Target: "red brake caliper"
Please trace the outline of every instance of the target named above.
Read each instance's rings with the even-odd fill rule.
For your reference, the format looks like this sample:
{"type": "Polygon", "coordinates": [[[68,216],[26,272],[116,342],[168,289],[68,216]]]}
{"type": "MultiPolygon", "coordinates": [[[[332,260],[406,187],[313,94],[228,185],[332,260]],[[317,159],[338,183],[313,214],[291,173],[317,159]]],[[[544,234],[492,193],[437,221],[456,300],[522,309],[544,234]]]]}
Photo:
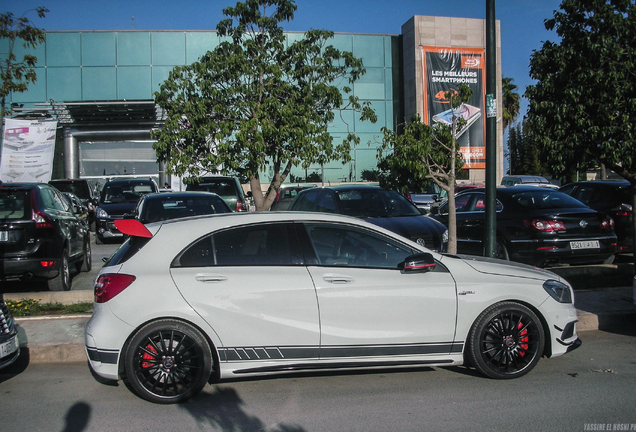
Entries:
{"type": "MultiPolygon", "coordinates": [[[[521,337],[519,339],[520,344],[519,346],[524,350],[519,352],[520,355],[523,356],[525,355],[525,352],[528,348],[528,344],[526,343],[530,340],[529,339],[527,335],[528,333],[527,329],[524,329],[520,334],[521,337]]],[[[519,329],[523,328],[523,323],[519,323],[518,328],[519,329]]]]}
{"type": "MultiPolygon", "coordinates": [[[[155,357],[147,353],[144,353],[142,357],[143,360],[154,360],[155,357]]],[[[151,345],[150,344],[146,346],[146,350],[150,351],[156,355],[157,353],[156,349],[151,345]]],[[[142,368],[149,368],[154,366],[154,364],[149,362],[142,362],[142,368]]]]}

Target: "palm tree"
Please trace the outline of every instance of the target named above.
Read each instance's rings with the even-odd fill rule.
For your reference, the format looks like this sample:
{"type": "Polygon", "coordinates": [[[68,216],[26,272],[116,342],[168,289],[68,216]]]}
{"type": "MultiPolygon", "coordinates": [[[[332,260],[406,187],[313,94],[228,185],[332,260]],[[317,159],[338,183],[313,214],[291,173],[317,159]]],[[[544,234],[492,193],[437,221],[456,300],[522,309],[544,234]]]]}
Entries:
{"type": "Polygon", "coordinates": [[[520,95],[516,92],[517,86],[511,82],[514,80],[511,78],[503,78],[502,81],[503,107],[503,129],[505,131],[509,124],[513,123],[519,115],[520,109],[520,95]]]}

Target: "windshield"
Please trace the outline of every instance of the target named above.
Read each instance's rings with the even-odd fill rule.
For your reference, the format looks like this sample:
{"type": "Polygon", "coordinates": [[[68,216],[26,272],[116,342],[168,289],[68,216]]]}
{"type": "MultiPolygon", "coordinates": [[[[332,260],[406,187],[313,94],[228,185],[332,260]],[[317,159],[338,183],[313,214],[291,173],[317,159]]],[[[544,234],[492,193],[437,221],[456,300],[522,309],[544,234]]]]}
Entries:
{"type": "Polygon", "coordinates": [[[136,203],[140,197],[148,193],[154,192],[151,184],[127,183],[119,183],[115,184],[107,184],[102,191],[100,202],[105,204],[124,203],[136,203]]]}
{"type": "Polygon", "coordinates": [[[388,217],[421,216],[420,211],[405,198],[396,192],[379,189],[373,189],[365,190],[357,189],[336,192],[343,210],[343,214],[358,217],[370,218],[377,217],[388,217]]]}

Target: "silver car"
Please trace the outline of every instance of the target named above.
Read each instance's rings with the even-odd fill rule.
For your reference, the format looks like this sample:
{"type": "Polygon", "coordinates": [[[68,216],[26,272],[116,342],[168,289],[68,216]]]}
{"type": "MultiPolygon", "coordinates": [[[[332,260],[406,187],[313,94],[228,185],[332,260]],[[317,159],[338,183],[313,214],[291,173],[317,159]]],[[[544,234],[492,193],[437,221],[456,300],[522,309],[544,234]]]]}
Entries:
{"type": "Polygon", "coordinates": [[[515,378],[530,372],[542,356],[556,357],[580,346],[576,330],[577,317],[571,286],[555,274],[524,265],[483,258],[468,259],[435,253],[395,233],[356,218],[316,213],[262,212],[194,217],[144,225],[138,220],[117,220],[118,230],[131,236],[107,262],[96,278],[94,314],[86,326],[85,341],[90,367],[100,376],[111,380],[125,379],[136,395],[156,403],[179,403],[201,392],[206,383],[231,378],[315,370],[354,370],[383,367],[472,365],[487,377],[502,379],[515,378]]]}

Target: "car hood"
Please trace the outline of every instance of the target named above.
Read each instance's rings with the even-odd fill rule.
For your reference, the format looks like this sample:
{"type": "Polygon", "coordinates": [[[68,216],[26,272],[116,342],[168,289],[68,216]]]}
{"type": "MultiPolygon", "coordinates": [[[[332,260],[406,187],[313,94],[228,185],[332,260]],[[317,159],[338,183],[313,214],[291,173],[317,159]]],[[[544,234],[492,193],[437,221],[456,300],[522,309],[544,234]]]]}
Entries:
{"type": "Polygon", "coordinates": [[[407,238],[412,238],[429,236],[434,235],[441,235],[447,228],[439,222],[425,216],[414,215],[416,216],[393,217],[385,218],[364,218],[364,220],[373,224],[391,231],[407,238]]]}
{"type": "Polygon", "coordinates": [[[553,279],[563,281],[561,277],[554,273],[544,269],[525,264],[492,258],[467,255],[460,255],[459,257],[472,268],[481,273],[497,275],[504,275],[528,278],[540,280],[553,279]]]}

